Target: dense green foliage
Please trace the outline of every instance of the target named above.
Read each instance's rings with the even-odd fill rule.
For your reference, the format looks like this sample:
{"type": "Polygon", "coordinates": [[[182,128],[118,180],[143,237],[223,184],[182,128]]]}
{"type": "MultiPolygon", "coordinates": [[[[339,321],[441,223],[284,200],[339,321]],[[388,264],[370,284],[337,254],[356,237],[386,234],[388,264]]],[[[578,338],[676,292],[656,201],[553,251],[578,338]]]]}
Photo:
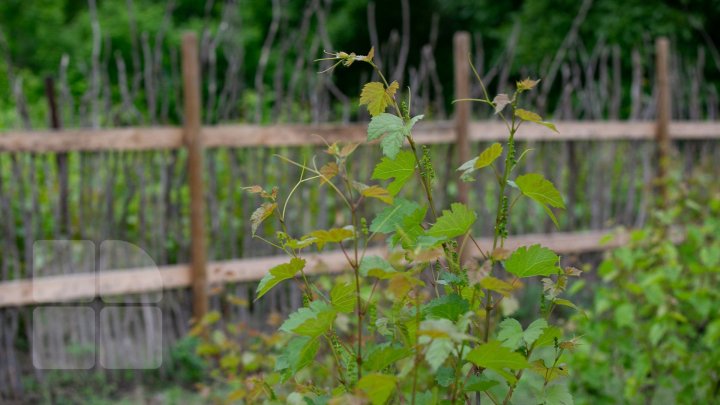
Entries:
{"type": "Polygon", "coordinates": [[[573,380],[582,404],[618,403],[621,398],[630,403],[678,404],[715,403],[720,396],[720,350],[717,344],[720,340],[720,293],[717,287],[720,280],[720,197],[716,180],[699,172],[685,187],[677,188],[674,203],[666,209],[659,211],[651,226],[634,232],[628,245],[613,251],[597,270],[603,281],[594,291],[593,303],[587,318],[578,317],[576,332],[583,336],[579,349],[569,364],[584,371],[573,380]]]}
{"type": "Polygon", "coordinates": [[[298,184],[289,191],[250,185],[246,190],[265,199],[252,215],[253,235],[287,253],[289,261],[271,268],[258,285],[255,299],[293,279],[302,291],[305,304],[281,323],[279,332],[265,338],[248,350],[237,345],[235,336],[242,330],[233,324],[213,330],[221,315],[212,312],[196,326],[193,334],[207,337],[198,352],[217,361],[213,374],[225,388],[232,387],[229,398],[246,402],[338,404],[361,402],[426,404],[464,403],[476,397],[503,404],[516,403],[570,404],[572,400],[568,389],[563,357],[575,348],[575,339],[566,340],[551,316],[556,307],[574,305],[561,297],[570,279],[581,274],[575,267],[561,268],[559,256],[539,243],[511,251],[504,248],[508,221],[516,201],[524,196],[538,203],[554,219],[553,209],[564,209],[564,202],[553,184],[537,173],[516,175],[528,150],[517,154],[514,136],[520,126],[537,124],[555,128],[535,113],[518,108],[523,94],[532,90],[539,81],[527,79],[517,82],[516,92],[475,100],[489,105],[508,127],[507,143],[494,144],[458,169],[465,180],[476,175],[495,175],[499,188],[496,218],[480,218],[469,205],[457,202],[438,212],[432,193],[436,182],[432,160],[413,142],[412,129],[423,116],[409,117],[410,100],[400,100],[397,81],[390,83],[374,63],[372,49],[366,56],[339,52],[327,57],[337,66],[370,65],[383,81],[366,83],[359,99],[372,116],[367,132],[368,142],[379,143],[384,156],[372,172],[372,179],[393,180],[386,188],[359,182],[346,167],[358,144],[328,144],[329,161],[319,167],[319,157],[306,164],[279,157],[302,170],[298,184]],[[335,228],[316,230],[301,237],[292,235],[293,227],[285,219],[285,207],[297,189],[313,183],[320,187],[328,187],[345,202],[346,209],[335,228]],[[321,251],[331,244],[345,256],[347,271],[335,278],[315,280],[305,257],[314,248],[321,251]],[[538,276],[547,292],[540,297],[539,309],[525,325],[512,317],[513,291],[538,276]],[[472,235],[472,226],[478,220],[495,221],[493,246],[479,246],[472,235]],[[368,252],[368,248],[384,237],[390,253],[387,257],[368,252]],[[382,205],[370,222],[359,214],[360,205],[382,205]],[[403,189],[412,185],[425,191],[419,200],[404,199],[403,189]],[[466,254],[473,244],[484,258],[480,266],[466,254]]]}

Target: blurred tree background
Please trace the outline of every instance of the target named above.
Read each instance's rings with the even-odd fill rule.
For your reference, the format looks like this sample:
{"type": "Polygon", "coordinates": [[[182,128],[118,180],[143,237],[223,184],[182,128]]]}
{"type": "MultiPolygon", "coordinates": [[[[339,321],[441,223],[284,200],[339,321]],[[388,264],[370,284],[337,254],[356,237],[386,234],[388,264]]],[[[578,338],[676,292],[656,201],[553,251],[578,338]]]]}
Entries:
{"type": "MultiPolygon", "coordinates": [[[[509,40],[515,40],[512,74],[518,74],[520,66],[539,67],[559,48],[573,23],[582,2],[578,0],[412,0],[410,4],[410,49],[418,49],[428,41],[433,18],[439,18],[435,56],[441,81],[446,89],[452,88],[452,35],[459,29],[481,34],[487,62],[492,62],[501,56],[509,40]]],[[[89,61],[92,50],[92,26],[88,0],[3,0],[0,5],[0,117],[10,117],[14,108],[8,73],[22,76],[26,102],[40,113],[44,110],[43,77],[56,74],[63,54],[68,54],[72,61],[89,61]]],[[[627,49],[643,43],[651,43],[656,36],[665,35],[670,37],[677,52],[695,54],[699,45],[710,49],[709,78],[718,78],[720,58],[715,47],[720,41],[720,0],[594,0],[578,33],[584,43],[594,44],[600,41],[627,49]]],[[[168,2],[164,0],[97,0],[98,19],[107,45],[130,61],[133,44],[131,29],[148,34],[151,41],[161,28],[168,2]]],[[[368,0],[322,0],[331,5],[327,23],[329,37],[338,50],[365,52],[370,46],[368,23],[368,0]]],[[[242,22],[242,39],[246,52],[243,69],[244,81],[250,88],[266,34],[272,18],[272,6],[270,0],[238,0],[242,22]]],[[[223,8],[223,1],[175,0],[171,19],[167,21],[166,36],[169,43],[179,45],[181,33],[189,29],[218,28],[223,8]]],[[[402,25],[401,0],[390,0],[374,4],[379,38],[387,38],[392,30],[400,30],[402,25]]],[[[289,25],[298,25],[307,3],[303,0],[289,0],[284,9],[289,25]]],[[[69,79],[73,92],[79,94],[88,87],[87,76],[76,70],[71,70],[69,79]]],[[[410,63],[421,56],[419,52],[410,52],[410,63]]],[[[0,118],[0,127],[7,127],[12,120],[0,118]]],[[[630,66],[630,58],[623,58],[623,66],[630,66]]],[[[349,82],[354,85],[358,80],[339,80],[341,84],[349,82]]]]}

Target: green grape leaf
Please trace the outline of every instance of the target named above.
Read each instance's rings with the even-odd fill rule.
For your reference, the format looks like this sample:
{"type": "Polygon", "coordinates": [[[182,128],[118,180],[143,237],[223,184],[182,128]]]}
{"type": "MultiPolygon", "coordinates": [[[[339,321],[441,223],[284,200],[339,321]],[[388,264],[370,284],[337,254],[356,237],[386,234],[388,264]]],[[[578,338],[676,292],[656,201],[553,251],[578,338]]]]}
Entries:
{"type": "Polygon", "coordinates": [[[457,169],[457,171],[462,171],[461,180],[466,182],[475,181],[471,176],[474,171],[491,165],[496,159],[502,155],[503,149],[502,145],[499,143],[493,143],[476,157],[466,162],[457,169]]]}
{"type": "Polygon", "coordinates": [[[396,231],[398,227],[402,227],[403,219],[409,215],[413,214],[421,206],[415,202],[400,198],[396,198],[392,206],[387,207],[376,216],[371,223],[369,230],[373,232],[383,233],[387,234],[396,231]]]}
{"type": "Polygon", "coordinates": [[[295,239],[291,239],[286,242],[287,246],[293,249],[302,249],[307,247],[311,245],[316,242],[316,238],[312,237],[306,235],[299,240],[295,239]]]}
{"type": "Polygon", "coordinates": [[[392,136],[388,135],[382,139],[380,143],[383,151],[383,155],[393,158],[398,154],[402,147],[404,140],[404,136],[392,136]]]}
{"type": "Polygon", "coordinates": [[[387,186],[387,191],[393,196],[397,195],[402,188],[413,175],[415,170],[415,157],[412,151],[401,151],[393,158],[383,157],[380,163],[377,164],[372,174],[372,179],[386,180],[395,179],[387,186]]]}
{"type": "Polygon", "coordinates": [[[281,352],[278,356],[275,365],[275,371],[282,372],[282,380],[286,381],[313,361],[319,348],[319,340],[315,337],[299,336],[293,338],[283,347],[281,352]]]}
{"type": "Polygon", "coordinates": [[[429,249],[435,247],[439,245],[447,239],[443,237],[438,237],[426,235],[422,235],[417,238],[417,247],[423,249],[429,249]]]}
{"type": "Polygon", "coordinates": [[[411,214],[404,217],[401,225],[397,227],[397,231],[392,237],[391,241],[394,247],[399,243],[404,249],[412,249],[416,247],[418,240],[418,238],[424,234],[425,230],[422,226],[424,220],[427,212],[427,207],[423,206],[418,208],[411,214]]]}
{"type": "Polygon", "coordinates": [[[404,129],[405,133],[406,136],[410,136],[413,128],[416,123],[424,118],[424,115],[421,114],[413,117],[407,122],[404,129]]]}
{"type": "Polygon", "coordinates": [[[546,204],[558,208],[565,208],[563,200],[559,192],[549,180],[545,179],[543,175],[536,173],[530,173],[518,177],[515,182],[523,194],[536,201],[542,204],[546,204]]]}
{"type": "Polygon", "coordinates": [[[522,338],[525,342],[529,348],[533,343],[537,341],[544,331],[548,326],[547,321],[541,318],[536,320],[531,323],[523,333],[522,338]]]}
{"type": "Polygon", "coordinates": [[[348,239],[354,238],[355,234],[352,229],[344,228],[334,228],[327,230],[317,230],[312,232],[304,237],[303,240],[313,238],[313,242],[317,245],[318,249],[323,249],[324,245],[330,243],[338,243],[348,239]]]}
{"type": "Polygon", "coordinates": [[[556,298],[553,302],[554,304],[568,307],[580,311],[580,310],[575,304],[570,301],[566,299],[558,298],[556,298]]]}
{"type": "Polygon", "coordinates": [[[449,294],[432,300],[424,306],[423,310],[429,318],[443,318],[455,322],[469,310],[469,303],[458,295],[456,294],[449,294]]]}
{"type": "Polygon", "coordinates": [[[350,313],[355,309],[357,298],[355,289],[351,283],[337,283],[330,292],[331,302],[334,308],[339,312],[350,313]]]}
{"type": "Polygon", "coordinates": [[[476,161],[474,165],[474,169],[479,169],[488,166],[493,163],[496,159],[502,155],[503,149],[502,145],[496,142],[491,145],[482,152],[481,152],[476,161]]]}
{"type": "Polygon", "coordinates": [[[306,263],[305,259],[292,258],[289,263],[280,264],[270,269],[266,275],[262,278],[257,287],[255,300],[259,299],[280,282],[289,279],[294,278],[296,274],[304,268],[306,263]]]}
{"type": "Polygon", "coordinates": [[[453,203],[450,210],[443,210],[442,214],[427,232],[427,236],[442,238],[446,240],[466,234],[470,229],[477,218],[476,213],[468,208],[467,206],[461,203],[453,203]]]}
{"type": "Polygon", "coordinates": [[[615,322],[618,327],[632,326],[634,322],[635,318],[635,312],[634,305],[630,303],[625,303],[620,305],[615,308],[614,316],[615,322]]]}
{"type": "Polygon", "coordinates": [[[465,392],[479,392],[486,391],[495,386],[499,384],[499,381],[491,380],[485,376],[481,375],[471,374],[467,379],[465,383],[463,388],[465,392]]]}
{"type": "Polygon", "coordinates": [[[398,134],[403,137],[404,131],[404,124],[401,118],[392,114],[382,113],[372,118],[368,126],[368,142],[379,138],[386,134],[398,134]]]}
{"type": "Polygon", "coordinates": [[[314,301],[307,307],[300,308],[289,316],[281,326],[280,330],[293,333],[304,336],[316,337],[324,333],[331,328],[336,316],[336,310],[323,301],[314,301]]]}
{"type": "Polygon", "coordinates": [[[490,342],[477,346],[473,350],[469,352],[466,358],[477,366],[489,369],[497,372],[502,375],[511,383],[515,380],[513,375],[506,372],[505,369],[510,369],[517,370],[527,368],[528,364],[526,358],[519,353],[515,352],[508,348],[501,345],[500,341],[490,341],[490,342]]]}
{"type": "Polygon", "coordinates": [[[534,173],[530,173],[518,177],[515,182],[518,187],[523,194],[540,204],[557,227],[559,227],[556,217],[548,206],[564,209],[565,207],[562,197],[554,185],[540,174],[534,173]]]}
{"type": "Polygon", "coordinates": [[[401,118],[391,114],[383,113],[372,118],[368,128],[368,140],[371,141],[386,135],[381,141],[381,145],[384,155],[394,159],[397,154],[400,150],[404,141],[405,134],[405,124],[401,118]]]}
{"type": "Polygon", "coordinates": [[[519,118],[524,121],[532,122],[546,127],[557,133],[558,131],[554,124],[542,120],[542,117],[536,113],[529,111],[521,109],[515,109],[515,116],[519,118]]]}
{"type": "Polygon", "coordinates": [[[408,357],[413,354],[413,350],[407,347],[396,345],[385,344],[376,346],[367,353],[367,358],[363,363],[363,368],[368,371],[380,371],[400,360],[408,357]]]}
{"type": "Polygon", "coordinates": [[[542,275],[547,276],[556,273],[560,270],[557,264],[559,257],[549,249],[537,244],[529,247],[521,247],[511,254],[509,258],[505,261],[505,269],[510,273],[520,278],[542,275]]]}
{"type": "Polygon", "coordinates": [[[507,318],[498,325],[498,333],[497,337],[499,341],[501,341],[503,346],[513,350],[517,349],[521,346],[523,339],[523,330],[521,324],[516,320],[512,318],[507,318]]]}
{"type": "Polygon", "coordinates": [[[360,274],[364,277],[368,277],[369,276],[381,279],[390,279],[398,273],[388,261],[378,256],[366,256],[361,261],[359,269],[360,274]]]}
{"type": "Polygon", "coordinates": [[[372,405],[384,405],[395,391],[398,377],[389,375],[377,373],[373,373],[364,376],[357,382],[357,387],[366,394],[372,405]]]}
{"type": "Polygon", "coordinates": [[[393,81],[387,89],[385,87],[381,82],[372,82],[365,84],[361,92],[360,101],[359,105],[366,105],[370,114],[374,117],[384,112],[389,104],[391,104],[395,93],[399,87],[398,82],[393,81]]]}
{"type": "Polygon", "coordinates": [[[277,203],[269,203],[265,202],[251,214],[251,225],[252,235],[255,236],[257,229],[262,222],[271,216],[277,207],[277,203]]]}
{"type": "Polygon", "coordinates": [[[573,405],[574,403],[572,396],[570,393],[566,384],[554,384],[546,387],[539,399],[541,403],[543,403],[546,405],[573,405]]]}
{"type": "Polygon", "coordinates": [[[404,138],[410,134],[414,126],[419,120],[423,118],[423,115],[415,116],[406,123],[399,117],[388,113],[382,113],[372,118],[368,128],[368,141],[370,141],[383,137],[380,143],[384,155],[392,159],[399,153],[404,142],[404,138]]]}
{"type": "Polygon", "coordinates": [[[434,338],[426,349],[425,358],[427,362],[430,366],[432,371],[436,372],[439,367],[443,364],[453,350],[454,344],[452,340],[447,338],[434,338]]]}
{"type": "Polygon", "coordinates": [[[549,326],[544,329],[542,333],[539,337],[535,342],[535,347],[554,346],[555,340],[562,338],[562,332],[559,327],[553,326],[549,326]]]}
{"type": "Polygon", "coordinates": [[[455,372],[452,368],[443,366],[438,368],[435,377],[435,381],[442,387],[449,387],[452,383],[455,377],[455,372]]]}

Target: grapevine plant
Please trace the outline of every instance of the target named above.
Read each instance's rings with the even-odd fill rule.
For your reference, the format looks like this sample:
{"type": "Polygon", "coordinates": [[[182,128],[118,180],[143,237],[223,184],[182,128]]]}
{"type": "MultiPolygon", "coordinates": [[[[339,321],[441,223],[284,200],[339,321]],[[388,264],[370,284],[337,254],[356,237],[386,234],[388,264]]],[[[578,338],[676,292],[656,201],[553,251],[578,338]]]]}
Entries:
{"type": "Polygon", "coordinates": [[[574,348],[574,339],[564,340],[560,328],[551,324],[553,309],[574,304],[560,297],[571,278],[580,274],[575,268],[561,268],[559,255],[538,243],[511,251],[505,248],[510,215],[517,200],[527,197],[539,204],[557,225],[552,209],[564,209],[563,199],[553,184],[538,173],[517,174],[527,151],[517,154],[514,136],[522,124],[541,124],[555,131],[554,125],[519,106],[523,94],[533,89],[539,81],[520,80],[513,94],[499,94],[491,100],[488,95],[474,101],[488,104],[507,127],[508,136],[505,144],[495,143],[458,169],[463,180],[470,181],[477,173],[496,177],[499,189],[495,218],[481,218],[495,223],[492,245],[480,246],[471,231],[480,219],[471,206],[457,202],[442,210],[434,200],[435,178],[433,164],[426,149],[417,147],[412,128],[424,117],[409,115],[411,99],[401,100],[397,81],[389,82],[374,62],[372,50],[366,55],[338,52],[325,59],[347,67],[363,64],[373,69],[379,80],[364,84],[359,104],[365,106],[372,117],[367,129],[367,141],[381,148],[383,156],[374,168],[369,182],[354,178],[347,165],[359,145],[334,143],[328,146],[329,163],[300,163],[281,156],[286,163],[300,167],[300,181],[284,195],[278,190],[255,186],[245,188],[264,200],[251,217],[253,234],[288,254],[288,261],[270,269],[257,286],[256,300],[285,280],[295,280],[303,292],[304,304],[278,327],[285,339],[271,369],[263,377],[254,379],[252,395],[244,398],[249,402],[265,401],[316,404],[374,403],[433,404],[437,403],[572,404],[565,379],[568,374],[562,357],[574,348]],[[296,189],[310,182],[333,190],[348,212],[349,223],[330,229],[315,230],[305,235],[294,235],[286,216],[286,208],[296,189]],[[504,301],[525,283],[539,278],[544,288],[538,318],[524,324],[504,314],[504,301]],[[330,246],[343,254],[349,270],[327,284],[311,276],[304,254],[330,246]],[[361,216],[365,205],[376,199],[384,207],[372,217],[361,216]],[[372,247],[385,240],[390,255],[375,255],[372,247]],[[461,261],[468,249],[476,250],[481,261],[461,261]],[[420,201],[407,197],[410,188],[423,190],[420,201]],[[275,233],[259,235],[260,224],[266,231],[271,223],[275,233]]]}

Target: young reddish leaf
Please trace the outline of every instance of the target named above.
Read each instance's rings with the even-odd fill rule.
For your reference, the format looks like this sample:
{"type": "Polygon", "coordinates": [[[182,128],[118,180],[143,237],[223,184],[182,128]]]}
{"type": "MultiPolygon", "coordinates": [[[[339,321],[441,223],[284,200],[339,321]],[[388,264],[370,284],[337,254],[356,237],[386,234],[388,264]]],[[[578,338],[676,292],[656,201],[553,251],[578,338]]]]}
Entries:
{"type": "Polygon", "coordinates": [[[330,182],[331,179],[338,174],[339,170],[338,165],[334,162],[329,162],[320,168],[319,171],[322,176],[320,181],[321,185],[327,182],[330,182]]]}
{"type": "Polygon", "coordinates": [[[277,203],[264,203],[254,211],[251,216],[251,228],[253,237],[256,233],[257,229],[262,222],[266,219],[271,216],[277,207],[277,203]]]}
{"type": "Polygon", "coordinates": [[[364,61],[368,62],[368,63],[373,61],[375,51],[373,46],[371,48],[367,54],[364,58],[364,61]]]}
{"type": "Polygon", "coordinates": [[[254,194],[258,194],[263,192],[264,191],[263,187],[262,187],[258,185],[252,185],[254,186],[245,187],[241,188],[244,190],[254,194]]]}
{"type": "Polygon", "coordinates": [[[527,78],[520,81],[516,82],[516,84],[518,91],[524,91],[533,89],[540,81],[540,79],[536,80],[533,80],[529,78],[527,78]]]}
{"type": "Polygon", "coordinates": [[[361,194],[366,197],[375,198],[379,200],[388,204],[393,204],[393,196],[385,189],[377,185],[373,185],[365,188],[361,192],[361,194]]]}
{"type": "Polygon", "coordinates": [[[347,157],[355,151],[360,144],[358,143],[351,143],[344,145],[340,150],[338,154],[339,156],[344,158],[347,157]]]}
{"type": "Polygon", "coordinates": [[[493,100],[493,103],[495,107],[495,114],[497,114],[503,110],[511,101],[507,94],[501,94],[503,93],[496,95],[493,100]]]}

